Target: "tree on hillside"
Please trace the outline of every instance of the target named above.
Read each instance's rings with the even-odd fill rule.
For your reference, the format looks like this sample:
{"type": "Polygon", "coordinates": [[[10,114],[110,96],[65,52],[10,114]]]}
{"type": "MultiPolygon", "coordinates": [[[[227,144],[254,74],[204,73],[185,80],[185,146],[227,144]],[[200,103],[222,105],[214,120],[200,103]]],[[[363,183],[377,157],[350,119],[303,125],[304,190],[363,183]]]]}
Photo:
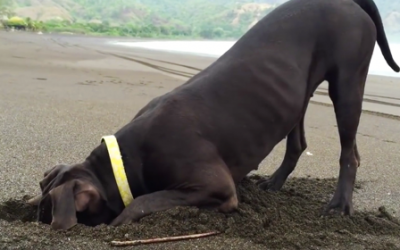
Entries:
{"type": "MultiPolygon", "coordinates": [[[[30,6],[39,20],[44,16],[57,16],[61,13],[68,13],[73,21],[69,24],[58,21],[46,21],[41,27],[50,31],[66,31],[76,33],[117,35],[143,37],[190,37],[211,39],[216,38],[238,38],[259,20],[269,13],[275,6],[283,3],[288,0],[161,0],[120,0],[116,1],[104,0],[0,0],[0,17],[5,16],[9,18],[15,15],[11,11],[17,8],[30,6]],[[33,10],[40,5],[39,11],[33,10]]],[[[374,0],[378,7],[385,22],[385,29],[392,33],[399,30],[400,24],[400,0],[374,0]]],[[[28,25],[38,25],[38,20],[31,20],[28,25]]]]}
{"type": "Polygon", "coordinates": [[[13,4],[12,0],[0,0],[0,18],[2,21],[4,17],[6,17],[8,18],[14,15],[13,10],[13,4]]]}

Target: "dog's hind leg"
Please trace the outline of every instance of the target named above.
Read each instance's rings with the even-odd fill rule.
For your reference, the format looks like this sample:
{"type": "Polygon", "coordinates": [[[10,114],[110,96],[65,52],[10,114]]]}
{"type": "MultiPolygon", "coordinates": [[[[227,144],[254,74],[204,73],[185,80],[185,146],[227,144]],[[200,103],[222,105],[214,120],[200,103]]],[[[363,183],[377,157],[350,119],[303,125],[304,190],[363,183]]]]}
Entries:
{"type": "Polygon", "coordinates": [[[340,161],[340,171],[336,190],[333,197],[325,210],[325,214],[335,210],[346,215],[351,215],[353,212],[353,205],[352,201],[357,169],[360,163],[360,157],[357,149],[356,136],[362,110],[362,102],[368,67],[364,67],[361,73],[355,74],[356,71],[347,70],[339,71],[336,78],[329,82],[329,94],[334,105],[341,147],[340,161]]]}
{"type": "Polygon", "coordinates": [[[278,169],[274,172],[270,178],[264,178],[258,181],[257,183],[260,188],[264,190],[269,190],[276,191],[280,190],[286,181],[289,175],[292,173],[296,166],[299,159],[304,151],[307,147],[304,128],[304,119],[305,113],[299,122],[291,131],[287,136],[286,147],[286,152],[283,161],[278,169]]]}

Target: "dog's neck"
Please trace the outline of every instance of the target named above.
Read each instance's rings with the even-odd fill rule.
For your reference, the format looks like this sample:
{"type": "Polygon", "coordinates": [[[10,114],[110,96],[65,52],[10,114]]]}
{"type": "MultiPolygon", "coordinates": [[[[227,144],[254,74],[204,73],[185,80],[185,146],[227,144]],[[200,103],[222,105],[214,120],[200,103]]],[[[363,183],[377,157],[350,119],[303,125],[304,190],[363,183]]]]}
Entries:
{"type": "MultiPolygon", "coordinates": [[[[125,207],[120,194],[118,188],[112,167],[109,154],[105,143],[101,143],[98,147],[96,147],[86,159],[84,163],[86,169],[93,173],[95,179],[94,184],[98,187],[100,192],[106,200],[110,209],[119,214],[125,207]]],[[[141,168],[142,166],[141,160],[138,154],[131,145],[126,145],[126,141],[117,139],[121,152],[125,170],[133,198],[135,198],[146,193],[145,186],[142,180],[141,168]]]]}

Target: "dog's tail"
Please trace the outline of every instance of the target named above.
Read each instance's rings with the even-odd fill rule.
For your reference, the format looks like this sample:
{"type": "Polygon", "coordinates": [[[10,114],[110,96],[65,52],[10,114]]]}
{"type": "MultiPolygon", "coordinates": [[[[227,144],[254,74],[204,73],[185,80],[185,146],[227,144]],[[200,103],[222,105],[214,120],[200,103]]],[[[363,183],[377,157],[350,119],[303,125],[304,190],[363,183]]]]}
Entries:
{"type": "Polygon", "coordinates": [[[381,17],[378,9],[374,1],[372,0],[354,0],[354,2],[358,4],[371,18],[375,24],[377,32],[377,42],[388,65],[396,72],[400,72],[400,68],[394,60],[390,49],[384,29],[381,17]]]}

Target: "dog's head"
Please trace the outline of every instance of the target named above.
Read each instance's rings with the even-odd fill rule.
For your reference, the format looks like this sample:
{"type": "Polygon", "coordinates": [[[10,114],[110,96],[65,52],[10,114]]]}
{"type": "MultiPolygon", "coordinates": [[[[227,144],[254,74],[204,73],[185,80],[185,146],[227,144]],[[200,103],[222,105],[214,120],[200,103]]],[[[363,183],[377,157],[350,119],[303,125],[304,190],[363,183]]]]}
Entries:
{"type": "Polygon", "coordinates": [[[72,227],[78,223],[93,226],[108,222],[111,218],[111,212],[107,206],[106,199],[99,185],[90,173],[81,165],[68,166],[66,165],[58,165],[45,172],[44,178],[40,183],[42,194],[28,201],[29,204],[38,206],[38,221],[51,225],[53,229],[66,230],[72,227]]]}

